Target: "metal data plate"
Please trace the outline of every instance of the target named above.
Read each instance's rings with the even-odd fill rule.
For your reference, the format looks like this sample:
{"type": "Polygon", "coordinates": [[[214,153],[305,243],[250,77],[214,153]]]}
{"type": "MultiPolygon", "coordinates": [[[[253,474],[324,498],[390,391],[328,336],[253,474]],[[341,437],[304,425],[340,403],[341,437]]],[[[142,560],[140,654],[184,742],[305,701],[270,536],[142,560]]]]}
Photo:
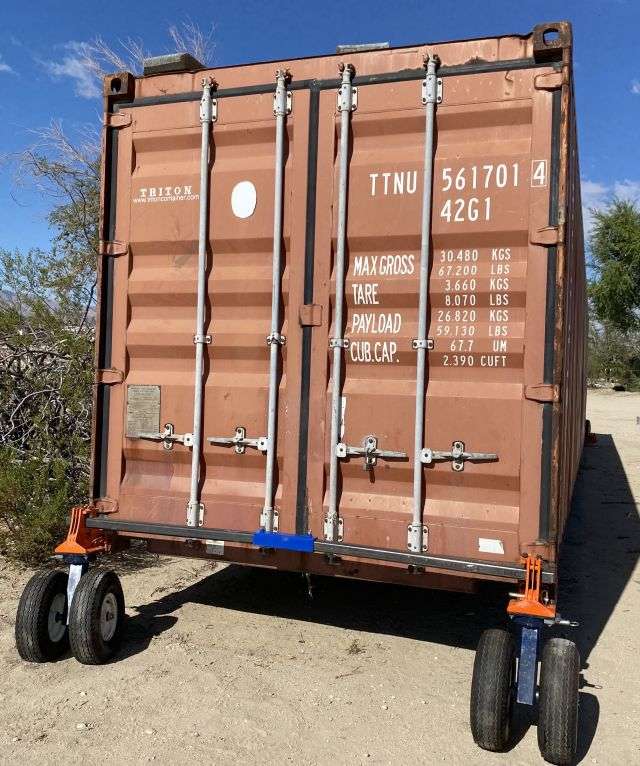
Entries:
{"type": "Polygon", "coordinates": [[[126,432],[128,438],[136,438],[140,433],[149,432],[160,432],[160,386],[154,385],[127,385],[127,413],[126,432]]]}

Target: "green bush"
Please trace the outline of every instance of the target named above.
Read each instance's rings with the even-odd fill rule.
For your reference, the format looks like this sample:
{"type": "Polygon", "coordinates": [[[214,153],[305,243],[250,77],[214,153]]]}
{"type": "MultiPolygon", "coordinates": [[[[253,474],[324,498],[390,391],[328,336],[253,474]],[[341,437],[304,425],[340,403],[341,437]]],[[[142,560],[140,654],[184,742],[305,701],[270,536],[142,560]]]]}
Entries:
{"type": "Polygon", "coordinates": [[[0,553],[8,557],[29,564],[37,564],[52,555],[54,547],[64,538],[70,508],[74,500],[69,494],[70,483],[66,471],[66,464],[62,459],[47,463],[37,460],[18,460],[12,449],[1,449],[0,454],[0,553]]]}
{"type": "Polygon", "coordinates": [[[604,209],[591,211],[593,215],[593,226],[589,239],[589,297],[588,380],[592,383],[620,384],[631,390],[640,389],[640,208],[637,203],[629,200],[612,199],[604,209]]]}
{"type": "Polygon", "coordinates": [[[62,134],[55,134],[54,158],[28,152],[24,159],[28,173],[61,202],[51,209],[52,244],[49,250],[8,251],[0,246],[0,450],[0,553],[32,565],[50,557],[56,544],[64,538],[70,507],[87,501],[88,493],[96,274],[98,247],[99,190],[98,150],[73,148],[62,134]]]}
{"type": "Polygon", "coordinates": [[[590,384],[622,385],[628,390],[640,390],[640,337],[638,333],[630,331],[624,332],[610,327],[597,324],[592,321],[589,331],[587,379],[590,384]]]}

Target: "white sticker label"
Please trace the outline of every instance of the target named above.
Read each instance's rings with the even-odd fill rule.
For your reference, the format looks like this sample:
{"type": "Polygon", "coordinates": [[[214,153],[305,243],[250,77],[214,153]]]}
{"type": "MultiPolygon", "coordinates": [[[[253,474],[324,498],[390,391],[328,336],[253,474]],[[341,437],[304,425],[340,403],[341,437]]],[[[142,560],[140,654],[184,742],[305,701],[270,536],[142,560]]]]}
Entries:
{"type": "Polygon", "coordinates": [[[478,538],[478,550],[482,553],[488,553],[504,555],[504,545],[502,541],[498,539],[484,538],[478,538]]]}
{"type": "Polygon", "coordinates": [[[209,540],[205,540],[205,548],[207,553],[211,555],[217,555],[221,556],[224,555],[224,541],[207,539],[209,540]]]}
{"type": "Polygon", "coordinates": [[[341,440],[344,436],[345,426],[345,414],[347,401],[345,396],[341,396],[341,411],[340,432],[340,436],[341,440]]]}
{"type": "Polygon", "coordinates": [[[257,202],[257,193],[256,188],[252,182],[248,181],[241,181],[234,186],[231,196],[231,204],[232,210],[235,216],[242,219],[248,218],[254,213],[257,202]]]}

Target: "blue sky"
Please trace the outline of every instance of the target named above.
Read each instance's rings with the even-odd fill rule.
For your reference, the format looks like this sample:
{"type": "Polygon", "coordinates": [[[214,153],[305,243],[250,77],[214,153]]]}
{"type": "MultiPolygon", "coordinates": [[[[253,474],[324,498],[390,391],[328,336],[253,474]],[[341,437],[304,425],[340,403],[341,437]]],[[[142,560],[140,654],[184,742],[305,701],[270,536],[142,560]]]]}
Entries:
{"type": "MultiPolygon", "coordinates": [[[[34,142],[33,129],[45,127],[52,119],[61,120],[69,132],[83,130],[86,125],[99,125],[101,104],[97,86],[78,55],[79,45],[100,35],[106,42],[117,47],[118,41],[129,37],[143,40],[146,50],[158,54],[171,49],[166,28],[189,18],[204,28],[215,25],[216,50],[214,64],[219,65],[333,52],[340,42],[390,41],[394,45],[525,32],[542,21],[568,19],[574,24],[578,126],[584,201],[589,205],[600,205],[612,194],[640,199],[640,58],[637,51],[640,26],[640,0],[567,0],[563,2],[536,0],[459,0],[449,3],[394,0],[325,0],[315,3],[286,0],[245,0],[233,3],[191,2],[176,3],[165,0],[112,0],[100,3],[83,0],[33,0],[27,3],[5,2],[0,9],[0,155],[18,152],[34,142]]],[[[0,164],[0,247],[12,248],[47,247],[46,203],[34,189],[17,187],[10,167],[0,164]]]]}

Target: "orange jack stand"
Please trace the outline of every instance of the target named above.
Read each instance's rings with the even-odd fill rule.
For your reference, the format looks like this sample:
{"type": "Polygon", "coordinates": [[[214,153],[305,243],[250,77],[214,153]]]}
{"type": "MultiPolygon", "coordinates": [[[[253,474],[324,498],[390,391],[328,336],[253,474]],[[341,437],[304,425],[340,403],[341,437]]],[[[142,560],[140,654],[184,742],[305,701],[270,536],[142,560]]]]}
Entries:
{"type": "Polygon", "coordinates": [[[103,531],[98,529],[87,528],[85,520],[95,512],[91,506],[77,506],[71,509],[71,518],[67,539],[55,548],[55,553],[60,554],[85,556],[91,554],[108,552],[111,546],[103,531]]]}
{"type": "Polygon", "coordinates": [[[541,597],[542,575],[542,561],[540,557],[529,554],[522,558],[525,565],[525,572],[524,591],[520,598],[511,599],[507,607],[508,614],[516,616],[527,616],[553,620],[556,615],[555,603],[544,604],[541,597]]]}

